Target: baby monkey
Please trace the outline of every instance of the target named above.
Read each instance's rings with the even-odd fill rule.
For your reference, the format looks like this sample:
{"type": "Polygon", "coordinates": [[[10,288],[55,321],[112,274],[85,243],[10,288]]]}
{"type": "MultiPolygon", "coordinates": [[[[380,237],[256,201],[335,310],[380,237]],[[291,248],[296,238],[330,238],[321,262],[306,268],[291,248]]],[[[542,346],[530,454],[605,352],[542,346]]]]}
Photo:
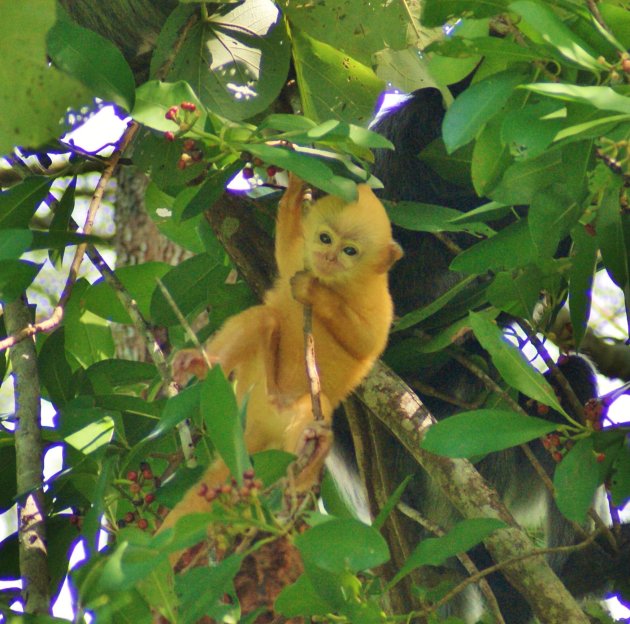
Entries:
{"type": "MultiPolygon", "coordinates": [[[[230,318],[204,348],[208,358],[236,381],[236,395],[240,404],[248,396],[245,439],[249,454],[270,449],[280,449],[299,454],[307,440],[317,436],[321,448],[298,478],[295,488],[305,491],[318,480],[331,441],[330,426],[333,410],[364,378],[385,347],[393,315],[393,306],[388,286],[388,271],[402,255],[401,247],[392,239],[391,225],[382,204],[366,184],[358,185],[358,199],[350,204],[334,196],[327,196],[309,205],[304,202],[304,182],[290,174],[288,186],[279,204],[276,227],[275,254],[279,275],[273,287],[265,295],[264,302],[230,318]],[[323,426],[314,422],[304,355],[303,305],[312,305],[313,335],[320,381],[323,426]]],[[[211,505],[199,492],[221,484],[228,478],[229,472],[223,461],[217,460],[207,470],[198,484],[189,490],[166,518],[163,528],[171,526],[184,514],[208,511],[211,505]]],[[[190,349],[178,352],[173,363],[174,376],[179,383],[194,375],[202,379],[208,370],[200,351],[190,349]]]]}

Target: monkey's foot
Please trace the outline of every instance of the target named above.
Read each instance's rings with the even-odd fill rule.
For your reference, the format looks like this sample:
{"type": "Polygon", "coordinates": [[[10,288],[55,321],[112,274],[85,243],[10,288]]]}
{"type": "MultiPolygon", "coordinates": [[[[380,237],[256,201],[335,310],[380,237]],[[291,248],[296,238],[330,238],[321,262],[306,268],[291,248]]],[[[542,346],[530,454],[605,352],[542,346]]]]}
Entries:
{"type": "Polygon", "coordinates": [[[290,280],[292,294],[295,300],[303,304],[311,304],[313,286],[316,281],[316,279],[310,271],[303,270],[296,273],[290,280]]]}
{"type": "Polygon", "coordinates": [[[298,492],[306,491],[319,483],[325,460],[332,446],[333,436],[330,425],[324,422],[317,421],[312,423],[303,431],[296,450],[298,457],[294,465],[295,487],[298,492]]]}

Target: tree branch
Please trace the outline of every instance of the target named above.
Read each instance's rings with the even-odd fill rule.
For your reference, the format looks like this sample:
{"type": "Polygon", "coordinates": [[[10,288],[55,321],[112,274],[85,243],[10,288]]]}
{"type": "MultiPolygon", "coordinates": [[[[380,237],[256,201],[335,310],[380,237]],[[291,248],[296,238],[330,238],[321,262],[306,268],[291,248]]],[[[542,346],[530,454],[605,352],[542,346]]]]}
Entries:
{"type": "MultiPolygon", "coordinates": [[[[16,419],[15,438],[18,503],[18,525],[20,574],[24,584],[22,592],[25,603],[25,612],[32,614],[45,614],[49,612],[50,602],[48,565],[46,544],[45,509],[43,491],[42,458],[43,448],[40,426],[40,390],[35,347],[32,340],[24,340],[11,348],[10,357],[14,378],[15,415],[16,419]]],[[[8,333],[14,334],[30,325],[31,317],[26,297],[3,305],[5,322],[8,333]]]]}

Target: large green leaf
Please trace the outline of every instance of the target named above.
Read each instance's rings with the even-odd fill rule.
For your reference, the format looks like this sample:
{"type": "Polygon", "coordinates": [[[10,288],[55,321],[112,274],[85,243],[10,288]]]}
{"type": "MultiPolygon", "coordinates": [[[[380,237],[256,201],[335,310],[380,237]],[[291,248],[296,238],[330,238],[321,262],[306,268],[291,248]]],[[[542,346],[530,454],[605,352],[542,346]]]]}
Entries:
{"type": "Polygon", "coordinates": [[[172,61],[167,77],[176,77],[187,81],[206,107],[214,112],[230,119],[246,119],[266,109],[277,96],[285,82],[289,66],[290,52],[285,24],[276,5],[269,0],[251,0],[246,3],[225,3],[213,5],[215,12],[202,20],[198,5],[180,5],[169,17],[159,37],[156,51],[152,60],[151,71],[154,76],[167,63],[172,61]]]}
{"type": "Polygon", "coordinates": [[[0,260],[0,302],[3,303],[11,302],[20,296],[33,281],[41,269],[41,266],[31,262],[19,260],[0,260]]]}
{"type": "Polygon", "coordinates": [[[39,353],[37,361],[40,379],[46,390],[50,399],[55,406],[59,407],[64,405],[73,398],[72,370],[67,362],[65,354],[65,328],[60,327],[46,339],[39,353]]]}
{"type": "Polygon", "coordinates": [[[525,85],[525,89],[544,95],[562,100],[584,104],[602,110],[613,111],[624,114],[630,114],[630,99],[607,86],[585,86],[557,83],[537,83],[533,84],[525,85]]]}
{"type": "Polygon", "coordinates": [[[48,64],[45,44],[47,31],[54,25],[56,17],[56,3],[52,0],[25,0],[21,2],[3,2],[0,6],[0,39],[2,43],[2,63],[0,67],[0,109],[2,113],[0,120],[0,154],[7,154],[16,145],[34,147],[59,136],[64,132],[60,122],[69,107],[76,107],[89,101],[89,92],[80,82],[48,64]]]}
{"type": "Polygon", "coordinates": [[[450,265],[451,270],[472,274],[483,274],[490,270],[503,270],[523,267],[534,261],[536,256],[527,221],[521,219],[507,227],[491,238],[481,241],[458,255],[450,265]]]}
{"type": "Polygon", "coordinates": [[[421,541],[416,547],[392,581],[391,585],[395,584],[412,571],[421,566],[428,565],[437,566],[442,564],[448,559],[456,555],[467,551],[480,542],[496,530],[506,527],[505,523],[499,520],[491,518],[473,518],[459,522],[446,534],[437,538],[428,538],[421,541]]]}
{"type": "Polygon", "coordinates": [[[509,4],[510,10],[515,12],[525,20],[527,26],[536,32],[545,42],[554,47],[566,58],[587,69],[599,73],[603,70],[603,66],[597,61],[596,55],[590,50],[589,46],[564,23],[560,19],[547,4],[534,0],[518,0],[509,4]]]}
{"type": "Polygon", "coordinates": [[[330,118],[339,119],[352,123],[366,125],[372,116],[375,102],[385,85],[374,73],[370,67],[362,64],[336,48],[312,37],[302,30],[296,28],[291,30],[293,51],[304,112],[309,118],[322,121],[330,118]]]}
{"type": "Polygon", "coordinates": [[[231,385],[226,379],[220,366],[215,366],[208,373],[207,377],[202,383],[200,401],[201,412],[203,416],[209,436],[234,478],[240,483],[244,471],[252,467],[245,444],[243,430],[239,416],[239,408],[231,385]]]}
{"type": "Polygon", "coordinates": [[[135,83],[132,71],[118,48],[110,41],[93,31],[82,27],[66,19],[60,19],[47,34],[48,52],[56,66],[80,81],[89,88],[94,95],[102,100],[114,102],[128,111],[133,107],[135,83]]]}
{"type": "Polygon", "coordinates": [[[402,201],[400,202],[386,202],[387,211],[392,223],[413,231],[433,232],[434,233],[448,231],[456,232],[461,231],[484,236],[491,236],[495,233],[493,229],[481,222],[470,222],[462,223],[454,220],[461,215],[461,211],[437,205],[402,201]]]}
{"type": "MultiPolygon", "coordinates": [[[[157,280],[165,276],[172,267],[166,263],[158,262],[148,262],[138,265],[117,268],[115,274],[138,306],[139,311],[145,319],[150,320],[150,306],[153,292],[157,286],[157,280]]],[[[86,292],[83,301],[85,308],[100,317],[119,323],[132,323],[128,313],[112,288],[102,277],[89,287],[86,292]]]]}
{"type": "Polygon", "coordinates": [[[424,449],[437,454],[455,458],[470,458],[505,449],[525,443],[554,431],[558,425],[549,421],[502,410],[480,409],[451,416],[431,426],[421,444],[424,449]]]}
{"type": "Polygon", "coordinates": [[[506,340],[498,326],[475,312],[470,312],[471,326],[482,347],[488,351],[496,368],[507,383],[527,396],[564,413],[555,392],[545,377],[532,366],[518,348],[506,340]]]}
{"type": "Polygon", "coordinates": [[[18,259],[29,247],[33,237],[32,232],[28,229],[7,229],[5,230],[0,230],[0,260],[13,259],[18,259]]]}
{"type": "Polygon", "coordinates": [[[0,228],[4,229],[17,228],[26,228],[38,207],[48,194],[52,181],[44,177],[31,177],[10,189],[0,192],[0,228]]]}
{"type": "Polygon", "coordinates": [[[577,351],[584,336],[590,315],[592,286],[597,262],[598,245],[596,237],[588,233],[583,225],[578,223],[572,230],[571,235],[573,242],[573,247],[571,255],[572,260],[569,278],[569,306],[575,347],[577,351]]]}
{"type": "Polygon", "coordinates": [[[350,3],[346,0],[334,0],[323,3],[295,3],[285,0],[279,3],[292,24],[306,32],[311,36],[340,50],[366,65],[371,65],[373,54],[386,48],[396,50],[404,48],[407,43],[405,35],[406,27],[409,18],[402,4],[379,0],[375,2],[364,0],[350,3]]]}
{"type": "Polygon", "coordinates": [[[593,439],[589,437],[578,441],[572,449],[565,455],[560,463],[556,468],[554,475],[554,485],[557,493],[556,500],[559,509],[569,519],[579,523],[585,522],[586,514],[593,501],[596,489],[600,483],[599,474],[599,468],[593,446],[593,439]]]}
{"type": "Polygon", "coordinates": [[[421,21],[425,26],[434,27],[441,27],[449,20],[466,16],[470,16],[474,18],[490,17],[505,12],[508,4],[507,0],[487,0],[483,2],[476,0],[424,0],[421,21]]]}
{"type": "Polygon", "coordinates": [[[513,69],[494,74],[474,84],[459,95],[448,110],[443,120],[443,138],[448,152],[451,153],[474,139],[485,124],[497,114],[507,102],[516,86],[522,83],[525,78],[525,74],[513,69]]]}

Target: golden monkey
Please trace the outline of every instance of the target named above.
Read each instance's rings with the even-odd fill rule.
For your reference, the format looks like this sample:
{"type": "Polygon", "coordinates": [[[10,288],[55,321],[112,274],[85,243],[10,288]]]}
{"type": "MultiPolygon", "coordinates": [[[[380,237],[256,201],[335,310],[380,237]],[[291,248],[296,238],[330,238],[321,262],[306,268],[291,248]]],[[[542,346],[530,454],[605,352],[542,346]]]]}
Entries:
{"type": "MultiPolygon", "coordinates": [[[[393,313],[393,306],[388,287],[388,270],[402,255],[401,247],[392,239],[391,226],[383,206],[366,184],[358,185],[358,199],[351,204],[331,195],[318,200],[303,214],[303,182],[290,175],[289,185],[279,205],[276,230],[275,253],[279,275],[272,289],[267,292],[262,305],[255,306],[229,319],[205,347],[210,361],[219,363],[225,372],[236,380],[236,392],[239,403],[248,395],[245,439],[249,453],[270,449],[281,449],[296,453],[319,428],[314,422],[304,359],[303,304],[312,305],[314,343],[321,385],[321,398],[324,420],[329,426],[333,410],[363,379],[385,347],[393,313]]],[[[189,490],[166,518],[163,528],[173,525],[179,517],[188,513],[208,511],[211,505],[200,493],[224,482],[229,476],[227,466],[217,459],[207,470],[199,484],[189,490]]],[[[194,349],[177,353],[173,366],[176,378],[184,379],[191,374],[203,377],[206,369],[202,355],[194,349]]],[[[326,454],[322,453],[299,477],[298,488],[307,488],[318,478],[326,454]]]]}

